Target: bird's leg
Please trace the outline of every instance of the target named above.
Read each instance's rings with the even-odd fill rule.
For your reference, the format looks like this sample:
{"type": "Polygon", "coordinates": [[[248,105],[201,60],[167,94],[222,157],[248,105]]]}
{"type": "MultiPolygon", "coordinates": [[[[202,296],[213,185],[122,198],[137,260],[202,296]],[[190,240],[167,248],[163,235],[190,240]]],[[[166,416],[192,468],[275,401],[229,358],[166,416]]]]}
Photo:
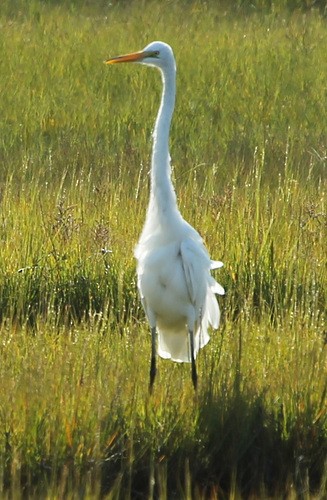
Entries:
{"type": "Polygon", "coordinates": [[[189,330],[190,346],[191,355],[192,373],[192,380],[195,391],[197,388],[197,373],[195,361],[194,352],[194,335],[193,330],[189,330]]]}
{"type": "Polygon", "coordinates": [[[156,328],[155,326],[151,328],[151,341],[152,339],[151,348],[151,357],[150,374],[149,391],[151,394],[156,374],[156,328]]]}

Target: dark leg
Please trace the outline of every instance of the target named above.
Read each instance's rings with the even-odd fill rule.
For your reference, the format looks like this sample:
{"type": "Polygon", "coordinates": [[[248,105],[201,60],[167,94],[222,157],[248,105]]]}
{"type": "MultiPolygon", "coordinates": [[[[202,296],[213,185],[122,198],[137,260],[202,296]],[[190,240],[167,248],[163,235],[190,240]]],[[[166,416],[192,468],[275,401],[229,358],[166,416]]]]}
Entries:
{"type": "Polygon", "coordinates": [[[151,348],[151,357],[150,374],[149,391],[151,394],[156,374],[156,327],[152,327],[154,328],[151,328],[151,337],[152,341],[151,348]]]}
{"type": "Polygon", "coordinates": [[[197,374],[195,361],[194,354],[194,336],[193,331],[190,330],[189,332],[190,344],[191,357],[192,371],[192,380],[195,391],[197,388],[197,374]]]}

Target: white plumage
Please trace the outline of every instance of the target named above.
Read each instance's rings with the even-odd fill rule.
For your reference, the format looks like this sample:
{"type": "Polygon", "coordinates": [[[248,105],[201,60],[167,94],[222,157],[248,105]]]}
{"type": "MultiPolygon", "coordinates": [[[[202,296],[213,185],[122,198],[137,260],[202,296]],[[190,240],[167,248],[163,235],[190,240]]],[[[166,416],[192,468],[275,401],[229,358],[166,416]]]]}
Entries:
{"type": "Polygon", "coordinates": [[[152,42],[143,51],[108,59],[107,64],[133,61],[157,67],[161,72],[163,84],[162,98],[154,130],[151,175],[151,194],[144,227],[135,251],[137,262],[138,286],[142,302],[152,331],[152,351],[150,375],[150,390],[152,387],[156,372],[156,334],[158,330],[158,353],[161,357],[171,359],[178,362],[192,362],[192,378],[195,389],[197,385],[197,377],[195,359],[200,348],[204,347],[209,341],[208,327],[218,328],[220,318],[220,310],[215,294],[224,294],[224,290],[211,275],[211,270],[222,266],[221,262],[211,261],[208,253],[198,232],[184,220],[178,209],[175,192],[170,178],[169,131],[175,103],[176,83],[176,67],[174,55],[170,46],[162,42],[152,42]]]}

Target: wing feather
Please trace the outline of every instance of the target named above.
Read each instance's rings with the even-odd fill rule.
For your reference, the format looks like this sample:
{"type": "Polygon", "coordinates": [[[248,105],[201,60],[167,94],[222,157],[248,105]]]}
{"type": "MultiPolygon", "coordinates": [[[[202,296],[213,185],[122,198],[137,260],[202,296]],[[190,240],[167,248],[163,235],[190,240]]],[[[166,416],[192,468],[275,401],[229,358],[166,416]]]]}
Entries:
{"type": "Polygon", "coordinates": [[[201,307],[204,305],[198,302],[203,302],[206,294],[207,282],[207,275],[209,274],[210,264],[210,259],[202,243],[195,241],[189,238],[182,242],[180,248],[183,266],[187,287],[191,301],[194,305],[196,304],[201,307]]]}

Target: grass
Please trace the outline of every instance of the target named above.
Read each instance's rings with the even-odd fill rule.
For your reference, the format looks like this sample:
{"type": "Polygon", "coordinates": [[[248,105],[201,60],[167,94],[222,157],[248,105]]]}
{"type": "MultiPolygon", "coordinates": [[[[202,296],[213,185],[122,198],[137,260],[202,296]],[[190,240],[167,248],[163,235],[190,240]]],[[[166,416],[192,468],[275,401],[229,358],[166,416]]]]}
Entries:
{"type": "Polygon", "coordinates": [[[15,1],[1,3],[0,195],[0,498],[64,498],[324,498],[327,483],[326,366],[326,74],[325,48],[327,35],[323,7],[314,9],[306,2],[282,3],[236,2],[233,10],[225,3],[198,2],[132,3],[15,1]],[[101,63],[106,57],[142,47],[155,38],[166,40],[174,47],[178,65],[178,98],[171,135],[174,180],[182,214],[201,232],[213,258],[221,259],[226,265],[216,276],[228,292],[221,298],[222,324],[198,359],[200,386],[197,396],[192,389],[189,367],[159,360],[159,375],[152,397],[147,394],[150,338],[136,288],[133,249],[141,229],[148,200],[150,137],[160,94],[160,81],[156,72],[138,66],[107,68],[101,63]]]}

